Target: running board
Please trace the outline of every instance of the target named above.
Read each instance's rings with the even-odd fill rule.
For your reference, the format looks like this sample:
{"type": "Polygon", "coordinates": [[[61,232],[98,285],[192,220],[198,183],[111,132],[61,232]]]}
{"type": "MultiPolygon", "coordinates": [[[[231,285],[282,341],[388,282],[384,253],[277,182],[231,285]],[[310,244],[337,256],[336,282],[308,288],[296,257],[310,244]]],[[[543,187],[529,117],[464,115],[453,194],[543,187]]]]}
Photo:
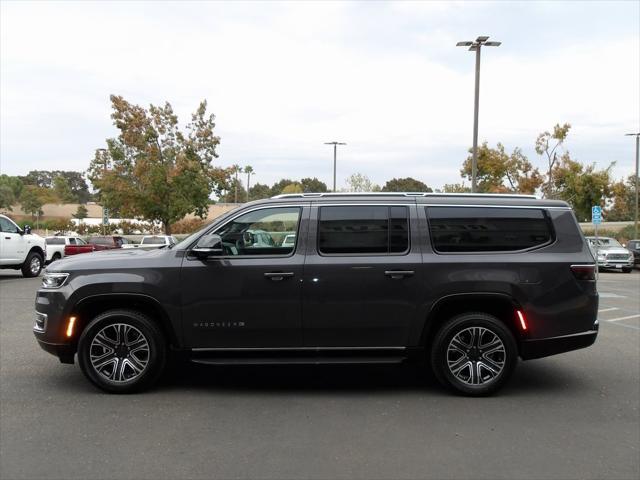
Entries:
{"type": "Polygon", "coordinates": [[[296,365],[339,364],[395,364],[403,362],[407,357],[407,352],[405,348],[394,347],[374,349],[369,348],[351,349],[297,348],[263,349],[193,349],[191,355],[191,361],[195,363],[214,365],[267,365],[292,364],[296,365]]]}
{"type": "Polygon", "coordinates": [[[383,357],[280,357],[250,357],[246,358],[236,357],[224,357],[194,358],[190,359],[193,363],[210,365],[311,365],[334,364],[397,364],[402,362],[407,358],[403,356],[390,357],[392,356],[387,356],[383,357]]]}

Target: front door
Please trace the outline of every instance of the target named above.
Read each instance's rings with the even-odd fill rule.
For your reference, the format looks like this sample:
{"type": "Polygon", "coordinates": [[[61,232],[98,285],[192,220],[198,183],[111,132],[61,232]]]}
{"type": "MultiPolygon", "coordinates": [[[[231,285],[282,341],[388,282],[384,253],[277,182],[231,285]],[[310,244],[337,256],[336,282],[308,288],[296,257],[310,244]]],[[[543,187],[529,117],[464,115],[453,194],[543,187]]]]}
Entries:
{"type": "Polygon", "coordinates": [[[322,205],[312,210],[309,238],[318,238],[314,245],[308,244],[304,278],[303,309],[305,347],[401,347],[406,345],[410,329],[416,317],[419,291],[421,258],[417,229],[409,219],[415,219],[415,204],[395,204],[391,205],[322,205]]]}
{"type": "Polygon", "coordinates": [[[0,264],[5,265],[14,265],[22,263],[24,261],[26,254],[25,250],[26,246],[24,236],[20,234],[17,226],[12,222],[5,218],[0,217],[0,229],[1,233],[0,242],[0,264]]]}
{"type": "Polygon", "coordinates": [[[301,292],[305,239],[309,206],[270,206],[253,209],[234,217],[211,232],[220,235],[223,241],[224,255],[203,259],[187,254],[184,259],[181,276],[183,329],[187,345],[192,348],[270,348],[302,346],[301,292]]]}

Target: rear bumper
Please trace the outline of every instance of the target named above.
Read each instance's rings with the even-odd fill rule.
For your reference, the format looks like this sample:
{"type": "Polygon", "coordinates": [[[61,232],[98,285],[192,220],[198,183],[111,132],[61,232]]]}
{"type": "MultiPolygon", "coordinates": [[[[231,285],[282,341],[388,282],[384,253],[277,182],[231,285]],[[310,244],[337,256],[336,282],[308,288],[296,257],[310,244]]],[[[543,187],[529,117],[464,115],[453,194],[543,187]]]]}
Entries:
{"type": "Polygon", "coordinates": [[[596,329],[588,331],[570,335],[531,340],[526,340],[522,343],[520,351],[520,356],[525,360],[540,358],[583,348],[590,346],[595,342],[598,332],[596,324],[596,329]]]}

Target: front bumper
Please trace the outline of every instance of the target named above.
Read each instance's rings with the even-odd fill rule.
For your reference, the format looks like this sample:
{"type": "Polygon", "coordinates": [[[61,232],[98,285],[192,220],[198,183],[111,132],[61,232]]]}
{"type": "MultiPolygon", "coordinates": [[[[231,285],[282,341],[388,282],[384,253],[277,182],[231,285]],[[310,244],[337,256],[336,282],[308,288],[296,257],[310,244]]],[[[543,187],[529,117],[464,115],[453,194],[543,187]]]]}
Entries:
{"type": "Polygon", "coordinates": [[[606,259],[604,260],[598,260],[598,268],[608,268],[612,269],[619,268],[632,268],[634,265],[634,259],[628,260],[624,260],[606,259]]]}
{"type": "Polygon", "coordinates": [[[61,363],[73,364],[74,362],[75,349],[73,345],[69,344],[58,344],[45,342],[35,336],[40,347],[45,351],[58,357],[61,363]]]}
{"type": "Polygon", "coordinates": [[[525,360],[540,358],[583,348],[590,346],[595,342],[598,332],[598,325],[594,324],[594,330],[574,334],[548,338],[522,341],[520,351],[520,356],[525,360]]]}

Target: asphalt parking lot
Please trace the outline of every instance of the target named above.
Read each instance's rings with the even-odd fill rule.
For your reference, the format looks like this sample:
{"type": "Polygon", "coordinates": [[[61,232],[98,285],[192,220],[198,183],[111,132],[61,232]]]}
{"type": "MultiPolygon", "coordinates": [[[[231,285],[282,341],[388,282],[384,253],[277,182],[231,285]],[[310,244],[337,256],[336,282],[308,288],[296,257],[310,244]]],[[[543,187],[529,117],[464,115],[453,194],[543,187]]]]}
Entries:
{"type": "Polygon", "coordinates": [[[40,279],[24,279],[12,271],[0,271],[0,479],[58,478],[62,479],[289,478],[589,478],[640,478],[640,271],[631,274],[605,273],[600,274],[600,335],[594,347],[549,358],[520,363],[509,385],[495,397],[476,399],[451,396],[415,366],[383,367],[207,367],[194,365],[165,380],[150,393],[119,397],[100,393],[85,380],[77,365],[64,365],[38,348],[31,332],[34,297],[40,279]]]}

